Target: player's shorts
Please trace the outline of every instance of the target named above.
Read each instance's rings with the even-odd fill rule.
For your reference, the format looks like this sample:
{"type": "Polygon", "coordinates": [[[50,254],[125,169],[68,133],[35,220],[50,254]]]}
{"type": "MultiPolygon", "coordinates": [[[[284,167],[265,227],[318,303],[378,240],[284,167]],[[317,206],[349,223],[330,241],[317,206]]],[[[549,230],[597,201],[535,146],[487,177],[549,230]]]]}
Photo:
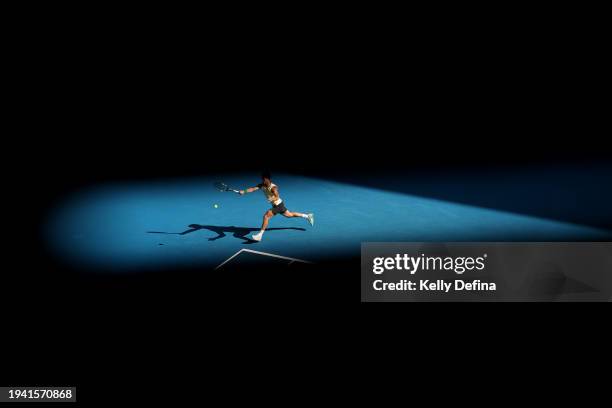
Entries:
{"type": "Polygon", "coordinates": [[[272,208],[270,210],[274,215],[278,214],[282,214],[286,212],[287,210],[283,200],[280,204],[276,205],[273,204],[272,208]]]}

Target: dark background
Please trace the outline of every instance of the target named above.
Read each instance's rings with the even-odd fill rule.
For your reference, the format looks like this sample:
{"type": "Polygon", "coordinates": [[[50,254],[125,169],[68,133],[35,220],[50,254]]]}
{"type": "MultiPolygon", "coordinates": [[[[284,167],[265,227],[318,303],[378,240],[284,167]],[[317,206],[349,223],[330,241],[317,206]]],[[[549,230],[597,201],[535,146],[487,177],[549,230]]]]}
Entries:
{"type": "MultiPolygon", "coordinates": [[[[283,30],[260,29],[256,34],[212,29],[209,23],[141,26],[126,24],[88,28],[89,20],[70,26],[57,25],[52,31],[19,33],[24,45],[16,48],[20,92],[13,103],[21,113],[5,145],[3,167],[5,178],[5,265],[2,305],[19,329],[5,337],[16,361],[11,361],[11,383],[77,384],[86,398],[95,398],[103,383],[134,382],[135,377],[159,380],[175,373],[162,367],[197,361],[195,369],[206,370],[229,347],[223,373],[238,361],[250,363],[243,375],[257,376],[256,367],[269,364],[269,349],[301,351],[300,362],[306,363],[316,345],[335,351],[346,369],[357,357],[347,350],[364,331],[383,332],[406,316],[395,311],[359,304],[359,259],[339,259],[291,276],[278,271],[238,271],[210,279],[193,270],[174,270],[117,278],[87,275],[53,259],[39,239],[39,226],[50,206],[68,192],[103,181],[197,175],[240,170],[288,172],[367,184],[388,176],[390,189],[406,187],[390,181],[414,174],[452,174],[459,171],[486,172],[539,165],[610,163],[602,137],[610,132],[602,126],[604,85],[602,75],[607,70],[592,25],[579,41],[572,33],[536,29],[522,35],[503,30],[492,36],[492,27],[445,32],[432,28],[403,30],[386,27],[372,31],[307,29],[286,37],[283,30]],[[54,356],[48,359],[25,358],[23,349],[54,356]],[[219,287],[219,291],[202,296],[202,287],[219,287]]],[[[447,311],[420,305],[409,311],[413,324],[435,329],[440,318],[449,332],[466,328],[459,323],[472,309],[447,311]]],[[[610,193],[600,179],[587,187],[593,207],[602,205],[597,196],[610,193]]],[[[534,318],[555,328],[555,313],[541,307],[534,318]]],[[[588,223],[608,226],[609,218],[594,217],[588,223]]],[[[509,308],[488,305],[507,317],[509,308]]],[[[559,188],[571,196],[573,191],[562,183],[559,188]]],[[[515,336],[512,325],[503,332],[515,336]]],[[[564,318],[578,318],[574,311],[564,318]]]]}

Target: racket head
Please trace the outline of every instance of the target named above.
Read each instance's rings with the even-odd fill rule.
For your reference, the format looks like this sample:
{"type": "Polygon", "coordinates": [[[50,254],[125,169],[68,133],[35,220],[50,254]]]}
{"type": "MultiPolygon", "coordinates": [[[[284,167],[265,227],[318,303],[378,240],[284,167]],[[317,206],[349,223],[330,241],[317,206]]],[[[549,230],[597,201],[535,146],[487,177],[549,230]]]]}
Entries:
{"type": "Polygon", "coordinates": [[[229,189],[229,188],[225,183],[221,182],[216,182],[213,184],[215,188],[221,191],[228,191],[229,189]]]}

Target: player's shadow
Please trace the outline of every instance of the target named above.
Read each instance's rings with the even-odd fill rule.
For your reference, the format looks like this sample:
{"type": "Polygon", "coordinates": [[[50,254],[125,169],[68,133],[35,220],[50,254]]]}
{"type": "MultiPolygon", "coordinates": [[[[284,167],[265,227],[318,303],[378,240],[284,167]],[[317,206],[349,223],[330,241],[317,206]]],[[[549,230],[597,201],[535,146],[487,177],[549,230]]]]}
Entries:
{"type": "MultiPolygon", "coordinates": [[[[236,238],[244,241],[243,244],[252,244],[257,242],[248,237],[251,233],[258,232],[260,228],[252,228],[229,226],[214,226],[208,225],[190,224],[188,230],[181,232],[171,232],[149,231],[147,233],[178,235],[186,235],[203,229],[213,231],[218,235],[207,240],[214,241],[225,237],[229,234],[236,238]]],[[[270,231],[285,230],[307,231],[303,228],[293,227],[285,227],[283,228],[270,228],[266,229],[266,232],[270,231]]]]}

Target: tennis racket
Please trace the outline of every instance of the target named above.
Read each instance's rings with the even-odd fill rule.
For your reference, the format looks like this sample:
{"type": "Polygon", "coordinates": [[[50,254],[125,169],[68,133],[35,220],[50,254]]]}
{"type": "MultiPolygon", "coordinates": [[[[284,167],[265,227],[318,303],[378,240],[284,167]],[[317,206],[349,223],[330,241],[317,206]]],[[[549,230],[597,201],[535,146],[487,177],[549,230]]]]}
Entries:
{"type": "Polygon", "coordinates": [[[215,182],[214,185],[214,187],[220,191],[224,192],[229,191],[239,194],[240,194],[239,190],[233,189],[227,186],[225,183],[221,182],[215,182]]]}

